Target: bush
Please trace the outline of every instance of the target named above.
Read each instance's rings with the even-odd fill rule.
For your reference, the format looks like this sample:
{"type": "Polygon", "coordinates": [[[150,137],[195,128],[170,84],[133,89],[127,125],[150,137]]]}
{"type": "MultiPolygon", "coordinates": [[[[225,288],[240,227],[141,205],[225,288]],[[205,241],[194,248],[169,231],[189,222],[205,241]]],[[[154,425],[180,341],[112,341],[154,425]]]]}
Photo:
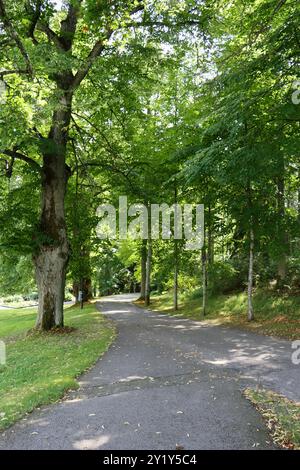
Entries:
{"type": "Polygon", "coordinates": [[[209,269],[208,275],[209,283],[209,291],[216,294],[221,293],[228,293],[234,291],[243,289],[245,286],[244,282],[243,282],[240,270],[235,267],[233,261],[220,261],[214,263],[209,269]]]}
{"type": "Polygon", "coordinates": [[[21,302],[23,299],[21,295],[12,295],[8,296],[2,299],[4,303],[10,303],[21,302]]]}
{"type": "Polygon", "coordinates": [[[197,288],[189,294],[188,298],[191,300],[196,300],[202,297],[203,293],[203,291],[202,287],[199,287],[197,288]]]}
{"type": "Polygon", "coordinates": [[[25,301],[37,301],[38,299],[38,292],[31,292],[31,293],[24,295],[23,298],[25,301]]]}
{"type": "Polygon", "coordinates": [[[71,301],[73,300],[73,296],[70,292],[66,292],[65,295],[65,296],[64,300],[67,301],[71,301]]]}
{"type": "Polygon", "coordinates": [[[296,291],[300,291],[300,256],[296,256],[294,257],[290,257],[288,260],[288,271],[286,283],[290,288],[296,291]]]}
{"type": "MultiPolygon", "coordinates": [[[[194,291],[199,283],[199,279],[198,279],[193,276],[180,272],[179,271],[178,278],[178,284],[180,291],[184,294],[189,293],[194,291]]],[[[173,289],[174,285],[174,277],[172,272],[172,277],[169,278],[167,282],[164,283],[158,291],[160,291],[160,294],[163,290],[167,290],[173,289]]]]}

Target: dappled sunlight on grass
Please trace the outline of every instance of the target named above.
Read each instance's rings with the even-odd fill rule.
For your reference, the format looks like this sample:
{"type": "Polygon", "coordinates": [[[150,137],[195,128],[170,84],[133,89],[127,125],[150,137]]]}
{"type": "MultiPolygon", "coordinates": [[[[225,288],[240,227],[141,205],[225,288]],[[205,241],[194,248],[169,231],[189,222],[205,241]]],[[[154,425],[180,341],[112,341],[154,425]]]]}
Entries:
{"type": "MultiPolygon", "coordinates": [[[[269,335],[274,335],[285,338],[296,339],[300,338],[300,297],[284,295],[280,296],[265,290],[258,290],[254,293],[253,304],[254,302],[255,321],[251,322],[247,322],[247,293],[243,292],[224,295],[212,296],[208,298],[207,307],[207,314],[204,319],[214,324],[224,324],[239,327],[269,335]]],[[[173,308],[173,300],[172,293],[169,292],[159,296],[154,296],[150,308],[154,311],[170,314],[173,316],[182,316],[201,321],[202,299],[181,299],[179,306],[179,310],[175,312],[173,308]]]]}
{"type": "MultiPolygon", "coordinates": [[[[46,403],[57,400],[68,389],[78,387],[76,377],[92,365],[107,348],[113,339],[115,333],[113,328],[96,310],[95,305],[87,304],[82,311],[79,307],[68,309],[65,314],[65,323],[77,329],[71,333],[58,335],[47,333],[18,336],[7,344],[7,364],[0,372],[0,387],[1,391],[0,402],[0,428],[4,428],[40,404],[46,403]]],[[[11,311],[5,311],[8,327],[3,317],[0,326],[0,335],[10,334],[14,331],[20,334],[22,330],[18,329],[13,330],[10,323],[18,323],[19,319],[23,329],[23,333],[34,326],[35,313],[13,310],[13,316],[11,311]]]]}

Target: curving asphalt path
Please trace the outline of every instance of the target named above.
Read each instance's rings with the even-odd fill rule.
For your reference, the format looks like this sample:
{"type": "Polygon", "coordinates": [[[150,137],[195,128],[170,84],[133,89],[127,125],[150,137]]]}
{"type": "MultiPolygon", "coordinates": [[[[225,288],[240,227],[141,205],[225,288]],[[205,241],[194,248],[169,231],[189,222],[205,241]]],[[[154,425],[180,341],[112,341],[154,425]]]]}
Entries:
{"type": "Polygon", "coordinates": [[[116,323],[119,333],[116,342],[92,370],[81,377],[79,390],[71,392],[59,403],[41,408],[30,415],[0,435],[0,449],[154,449],[175,450],[177,445],[186,449],[263,449],[274,448],[260,415],[242,395],[241,390],[247,386],[263,385],[298,400],[300,392],[300,367],[292,364],[290,342],[238,330],[150,312],[132,304],[133,295],[122,295],[104,298],[99,305],[100,311],[116,323]]]}

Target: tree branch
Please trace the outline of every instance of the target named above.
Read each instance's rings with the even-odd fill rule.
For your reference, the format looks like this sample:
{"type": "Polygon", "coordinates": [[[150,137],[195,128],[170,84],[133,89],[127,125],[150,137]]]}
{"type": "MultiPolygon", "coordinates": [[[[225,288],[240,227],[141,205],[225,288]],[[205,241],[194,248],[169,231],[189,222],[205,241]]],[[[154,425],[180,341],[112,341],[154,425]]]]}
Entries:
{"type": "Polygon", "coordinates": [[[46,34],[49,40],[53,42],[57,48],[62,50],[64,49],[59,37],[49,26],[49,25],[40,20],[39,22],[38,20],[37,27],[38,29],[46,34]]]}
{"type": "Polygon", "coordinates": [[[41,167],[36,161],[29,157],[21,153],[16,150],[0,150],[0,153],[7,156],[11,157],[13,159],[18,159],[23,161],[30,165],[32,168],[40,173],[42,172],[42,168],[41,167]]]}
{"type": "Polygon", "coordinates": [[[0,17],[4,26],[4,27],[8,34],[15,42],[18,48],[26,63],[27,67],[27,73],[32,76],[33,74],[33,69],[30,60],[29,56],[19,35],[15,29],[14,28],[11,21],[10,20],[7,15],[5,7],[3,0],[0,0],[0,17]]]}
{"type": "Polygon", "coordinates": [[[0,73],[0,77],[2,80],[3,76],[14,74],[28,74],[28,70],[26,69],[16,69],[14,70],[1,70],[0,73]]]}
{"type": "MultiPolygon", "coordinates": [[[[104,38],[100,40],[96,41],[96,42],[88,55],[82,68],[77,71],[73,80],[71,87],[72,91],[76,90],[87,75],[89,71],[98,57],[102,54],[103,50],[105,49],[106,43],[111,37],[114,31],[110,26],[108,26],[104,38]]],[[[131,16],[140,11],[144,10],[143,0],[139,0],[139,4],[134,8],[130,11],[129,15],[131,16]]]]}
{"type": "Polygon", "coordinates": [[[64,50],[67,51],[71,50],[73,43],[74,37],[76,30],[79,13],[82,0],[75,0],[69,3],[69,7],[67,15],[65,19],[61,21],[61,26],[59,40],[62,45],[64,50]]]}
{"type": "Polygon", "coordinates": [[[31,21],[28,32],[28,35],[32,40],[35,45],[39,44],[34,35],[35,29],[41,15],[42,0],[36,0],[36,9],[34,9],[31,5],[29,1],[27,3],[25,7],[29,12],[29,9],[32,16],[31,21]]]}
{"type": "Polygon", "coordinates": [[[77,0],[74,4],[72,3],[69,4],[69,9],[67,15],[65,19],[61,21],[60,33],[58,34],[50,28],[49,24],[44,22],[40,19],[37,23],[37,28],[41,31],[45,33],[50,41],[59,49],[63,51],[69,51],[72,47],[73,42],[75,33],[80,9],[80,5],[82,2],[82,0],[77,0]]]}
{"type": "Polygon", "coordinates": [[[83,67],[77,71],[74,77],[71,87],[72,90],[76,90],[87,75],[92,66],[97,58],[101,55],[105,47],[105,41],[109,40],[114,30],[109,29],[106,34],[105,39],[97,41],[90,52],[87,58],[83,67]]]}
{"type": "Polygon", "coordinates": [[[125,25],[121,27],[124,28],[129,28],[134,27],[132,28],[143,27],[149,27],[156,26],[172,28],[176,27],[187,26],[199,26],[201,25],[201,21],[195,20],[187,20],[185,21],[175,22],[173,23],[169,21],[148,21],[134,22],[128,23],[125,25]]]}

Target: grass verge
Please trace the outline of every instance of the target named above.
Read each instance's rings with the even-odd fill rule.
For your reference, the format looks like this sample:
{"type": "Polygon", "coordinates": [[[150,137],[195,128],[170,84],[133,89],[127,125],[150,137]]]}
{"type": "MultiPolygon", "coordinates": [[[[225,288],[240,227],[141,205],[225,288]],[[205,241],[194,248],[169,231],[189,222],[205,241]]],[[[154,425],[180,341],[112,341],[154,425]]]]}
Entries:
{"type": "Polygon", "coordinates": [[[275,444],[286,449],[296,450],[300,450],[300,404],[292,401],[272,391],[261,389],[257,390],[248,388],[244,392],[245,397],[252,402],[257,409],[262,415],[269,430],[275,444]]]}
{"type": "MultiPolygon", "coordinates": [[[[217,324],[223,324],[241,328],[268,335],[272,335],[292,340],[300,338],[300,297],[274,294],[268,291],[258,290],[254,294],[253,299],[255,318],[253,322],[247,322],[247,296],[245,292],[226,295],[211,296],[208,300],[207,305],[207,313],[205,320],[217,324]]],[[[153,296],[150,308],[152,310],[170,314],[171,315],[179,315],[196,320],[201,320],[202,298],[195,299],[183,298],[179,303],[179,310],[174,312],[172,293],[166,293],[158,296],[153,296]]]]}
{"type": "Polygon", "coordinates": [[[69,389],[75,389],[78,385],[76,377],[93,365],[96,361],[108,348],[115,336],[115,331],[112,325],[98,313],[94,304],[85,305],[83,310],[77,307],[67,308],[65,312],[65,323],[74,329],[69,333],[64,334],[42,333],[27,334],[28,329],[33,327],[36,314],[34,310],[8,310],[0,311],[0,339],[6,343],[7,357],[7,362],[5,366],[0,366],[0,429],[4,429],[38,406],[56,401],[69,389]]]}

